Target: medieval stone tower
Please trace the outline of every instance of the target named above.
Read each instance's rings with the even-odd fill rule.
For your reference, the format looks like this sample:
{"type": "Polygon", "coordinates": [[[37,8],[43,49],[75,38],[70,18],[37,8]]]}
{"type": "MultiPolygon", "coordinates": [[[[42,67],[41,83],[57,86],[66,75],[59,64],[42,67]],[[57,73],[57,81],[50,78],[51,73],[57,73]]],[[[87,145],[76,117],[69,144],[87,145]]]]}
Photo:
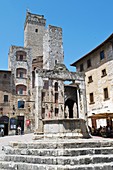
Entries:
{"type": "MultiPolygon", "coordinates": [[[[33,66],[34,68],[38,67],[45,69],[54,69],[54,66],[58,63],[63,63],[64,54],[63,54],[62,29],[58,27],[49,25],[48,28],[45,28],[46,22],[46,20],[43,15],[32,14],[29,12],[27,12],[25,24],[24,29],[24,47],[31,48],[32,53],[31,51],[33,62],[33,66]]],[[[32,69],[34,70],[36,69],[32,69]]]]}
{"type": "Polygon", "coordinates": [[[43,37],[45,32],[45,28],[46,20],[45,20],[43,15],[40,15],[32,14],[28,12],[27,12],[24,28],[24,47],[27,47],[32,49],[32,58],[35,59],[40,56],[43,56],[43,37]]]}
{"type": "Polygon", "coordinates": [[[48,28],[45,33],[43,41],[43,68],[46,69],[52,70],[56,64],[63,64],[64,59],[63,48],[62,33],[62,28],[54,26],[49,25],[48,28]]]}

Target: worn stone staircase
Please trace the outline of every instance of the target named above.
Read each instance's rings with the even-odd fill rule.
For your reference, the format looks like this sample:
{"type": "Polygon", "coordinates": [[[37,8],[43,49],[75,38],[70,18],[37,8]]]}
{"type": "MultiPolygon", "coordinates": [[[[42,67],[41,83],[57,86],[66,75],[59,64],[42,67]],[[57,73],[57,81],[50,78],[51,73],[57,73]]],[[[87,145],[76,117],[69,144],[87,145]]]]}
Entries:
{"type": "Polygon", "coordinates": [[[10,143],[10,145],[4,148],[5,155],[1,158],[0,163],[0,170],[6,169],[7,170],[113,170],[113,140],[104,140],[82,139],[78,139],[74,140],[55,140],[54,141],[50,140],[49,141],[45,140],[41,140],[28,143],[14,142],[10,143]]]}

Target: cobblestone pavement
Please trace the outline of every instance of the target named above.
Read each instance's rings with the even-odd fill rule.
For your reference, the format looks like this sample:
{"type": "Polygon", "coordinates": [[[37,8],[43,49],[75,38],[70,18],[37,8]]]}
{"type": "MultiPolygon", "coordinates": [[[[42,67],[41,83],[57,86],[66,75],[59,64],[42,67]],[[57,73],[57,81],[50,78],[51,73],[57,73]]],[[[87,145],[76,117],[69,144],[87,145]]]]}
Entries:
{"type": "Polygon", "coordinates": [[[3,147],[8,145],[9,143],[9,142],[13,141],[20,142],[24,142],[22,141],[28,142],[32,141],[33,137],[33,133],[28,134],[20,135],[8,136],[0,137],[0,154],[1,154],[5,153],[2,151],[3,147]]]}

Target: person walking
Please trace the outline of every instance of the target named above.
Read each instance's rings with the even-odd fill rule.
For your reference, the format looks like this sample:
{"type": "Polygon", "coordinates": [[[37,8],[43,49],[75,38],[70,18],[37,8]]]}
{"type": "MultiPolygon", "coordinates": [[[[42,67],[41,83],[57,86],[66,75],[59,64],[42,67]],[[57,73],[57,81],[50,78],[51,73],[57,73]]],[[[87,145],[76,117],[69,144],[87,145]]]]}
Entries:
{"type": "Polygon", "coordinates": [[[4,134],[4,130],[5,129],[1,128],[1,135],[3,138],[4,134]]]}
{"type": "Polygon", "coordinates": [[[17,129],[18,135],[21,135],[21,126],[19,125],[17,129]]]}

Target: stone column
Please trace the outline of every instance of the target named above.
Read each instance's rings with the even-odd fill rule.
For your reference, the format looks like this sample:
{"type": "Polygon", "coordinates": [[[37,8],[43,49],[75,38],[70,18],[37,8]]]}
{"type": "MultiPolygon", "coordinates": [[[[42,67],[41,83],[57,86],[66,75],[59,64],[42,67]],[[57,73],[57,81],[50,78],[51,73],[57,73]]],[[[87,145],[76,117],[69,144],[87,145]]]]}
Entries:
{"type": "Polygon", "coordinates": [[[73,108],[73,118],[77,118],[77,114],[78,110],[77,107],[77,103],[75,101],[73,108]]]}
{"type": "Polygon", "coordinates": [[[80,116],[80,97],[79,94],[80,96],[79,91],[79,86],[77,89],[77,118],[81,117],[80,116]]]}
{"type": "Polygon", "coordinates": [[[35,101],[36,105],[35,108],[36,106],[35,115],[35,128],[37,132],[42,132],[43,130],[42,115],[42,103],[40,102],[42,102],[41,98],[42,94],[41,94],[43,87],[43,82],[42,78],[37,75],[36,78],[36,86],[37,84],[36,89],[36,97],[35,101]]]}

